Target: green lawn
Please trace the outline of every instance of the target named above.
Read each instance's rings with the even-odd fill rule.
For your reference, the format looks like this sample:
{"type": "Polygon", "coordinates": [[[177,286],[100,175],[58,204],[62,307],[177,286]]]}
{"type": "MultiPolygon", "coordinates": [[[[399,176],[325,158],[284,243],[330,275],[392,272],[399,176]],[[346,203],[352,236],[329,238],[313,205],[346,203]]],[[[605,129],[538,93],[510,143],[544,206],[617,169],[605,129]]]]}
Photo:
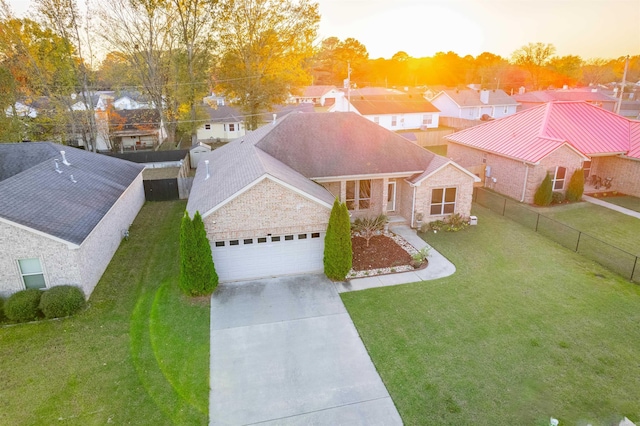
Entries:
{"type": "Polygon", "coordinates": [[[631,196],[617,196],[613,197],[600,198],[604,201],[639,212],[640,212],[640,198],[635,197],[631,196]]]}
{"type": "Polygon", "coordinates": [[[640,219],[626,215],[604,207],[585,202],[537,209],[540,213],[615,246],[636,256],[640,256],[640,219]]]}
{"type": "Polygon", "coordinates": [[[115,424],[208,424],[209,357],[209,300],[192,301],[181,296],[177,288],[180,220],[185,207],[185,202],[146,203],[130,230],[131,238],[123,242],[89,301],[89,308],[73,318],[12,326],[0,327],[0,364],[2,373],[0,423],[9,425],[54,424],[74,425],[115,424]]]}
{"type": "Polygon", "coordinates": [[[608,425],[625,415],[635,422],[640,421],[640,371],[638,359],[640,348],[640,288],[581,256],[518,224],[476,205],[473,212],[479,217],[479,225],[457,233],[426,234],[425,239],[456,265],[457,271],[453,276],[439,280],[342,294],[342,298],[405,423],[409,425],[548,425],[550,416],[559,418],[563,424],[608,425]]]}

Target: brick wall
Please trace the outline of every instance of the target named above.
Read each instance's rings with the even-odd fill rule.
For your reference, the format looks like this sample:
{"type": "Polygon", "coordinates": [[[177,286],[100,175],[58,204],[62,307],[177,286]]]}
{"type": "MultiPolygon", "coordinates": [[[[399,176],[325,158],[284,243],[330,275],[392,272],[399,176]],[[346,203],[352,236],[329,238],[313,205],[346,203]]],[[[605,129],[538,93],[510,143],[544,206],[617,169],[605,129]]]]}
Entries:
{"type": "Polygon", "coordinates": [[[81,279],[80,283],[86,295],[90,295],[103,274],[124,237],[124,233],[133,222],[145,201],[142,172],[121,196],[81,245],[77,255],[81,274],[81,279]]]}
{"type": "Polygon", "coordinates": [[[279,235],[297,232],[325,232],[328,222],[331,209],[292,191],[269,179],[265,179],[208,216],[204,220],[206,231],[210,241],[267,236],[268,234],[279,235]]]}
{"type": "Polygon", "coordinates": [[[618,191],[625,194],[640,197],[640,161],[618,157],[594,157],[592,163],[591,174],[599,176],[603,178],[613,177],[610,190],[618,191]]]}
{"type": "Polygon", "coordinates": [[[433,189],[440,188],[456,188],[456,199],[455,212],[466,218],[470,216],[472,202],[473,188],[473,179],[467,174],[463,172],[454,166],[448,165],[437,173],[421,183],[416,189],[415,211],[419,213],[423,213],[423,222],[431,222],[437,220],[445,219],[448,215],[430,215],[431,198],[433,189]]]}

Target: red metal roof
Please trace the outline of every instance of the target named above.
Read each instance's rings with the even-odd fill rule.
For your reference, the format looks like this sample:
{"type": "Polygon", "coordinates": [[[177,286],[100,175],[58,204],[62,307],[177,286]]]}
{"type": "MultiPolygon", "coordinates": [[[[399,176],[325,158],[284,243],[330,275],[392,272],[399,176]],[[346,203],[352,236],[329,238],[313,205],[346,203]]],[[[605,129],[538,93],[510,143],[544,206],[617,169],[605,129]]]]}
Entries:
{"type": "Polygon", "coordinates": [[[555,101],[525,110],[513,115],[496,120],[449,135],[447,139],[454,142],[528,162],[535,163],[566,143],[584,155],[591,156],[610,154],[624,154],[640,159],[640,131],[638,123],[585,102],[563,102],[555,101]],[[633,126],[636,136],[632,137],[630,130],[633,126]]]}

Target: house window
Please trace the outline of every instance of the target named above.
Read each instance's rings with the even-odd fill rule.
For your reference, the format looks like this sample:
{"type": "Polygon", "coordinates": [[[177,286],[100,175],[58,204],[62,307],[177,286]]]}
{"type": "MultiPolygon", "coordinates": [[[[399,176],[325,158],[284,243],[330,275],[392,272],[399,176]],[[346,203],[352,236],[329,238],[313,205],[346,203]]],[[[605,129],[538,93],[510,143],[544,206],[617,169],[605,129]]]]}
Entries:
{"type": "Polygon", "coordinates": [[[299,234],[298,236],[298,240],[306,239],[307,238],[307,234],[299,234]]]}
{"type": "Polygon", "coordinates": [[[585,179],[589,178],[590,174],[591,166],[591,161],[584,161],[583,164],[584,177],[585,179]]]}
{"type": "Polygon", "coordinates": [[[374,123],[379,124],[380,120],[379,116],[374,116],[374,123]]]}
{"type": "Polygon", "coordinates": [[[432,115],[430,114],[425,114],[424,116],[423,114],[422,124],[425,125],[431,125],[432,123],[432,115]]]}
{"type": "Polygon", "coordinates": [[[320,233],[312,233],[311,236],[311,238],[318,238],[320,237],[320,233]]]}
{"type": "Polygon", "coordinates": [[[233,132],[234,130],[235,132],[235,123],[230,123],[229,126],[229,131],[233,132]]]}
{"type": "MultiPolygon", "coordinates": [[[[271,239],[272,242],[279,242],[281,239],[281,237],[279,236],[272,236],[271,239]]],[[[292,237],[289,239],[293,239],[293,236],[289,236],[292,237]]],[[[286,237],[285,238],[286,240],[286,237]]]]}
{"type": "Polygon", "coordinates": [[[430,213],[432,215],[437,215],[452,214],[455,212],[456,196],[456,188],[437,188],[432,190],[431,204],[430,213]]]}
{"type": "Polygon", "coordinates": [[[211,125],[209,124],[205,124],[205,128],[206,130],[210,130],[211,129],[211,125]]]}
{"type": "Polygon", "coordinates": [[[365,210],[370,208],[371,192],[371,180],[355,180],[355,181],[346,181],[346,203],[348,210],[365,210]]]}
{"type": "Polygon", "coordinates": [[[38,289],[46,287],[44,276],[40,260],[36,258],[24,259],[18,260],[20,271],[25,288],[30,289],[34,288],[38,289]]]}
{"type": "Polygon", "coordinates": [[[216,241],[215,243],[215,247],[223,247],[225,246],[225,242],[223,241],[216,241]]]}
{"type": "Polygon", "coordinates": [[[267,242],[267,238],[265,237],[261,237],[257,239],[257,242],[260,243],[265,243],[267,242]]]}
{"type": "Polygon", "coordinates": [[[396,126],[397,124],[397,116],[392,116],[391,119],[391,126],[396,126]]]}
{"type": "Polygon", "coordinates": [[[504,106],[503,113],[506,114],[508,113],[508,106],[504,106]]]}
{"type": "Polygon", "coordinates": [[[482,164],[486,164],[487,162],[487,155],[488,154],[484,153],[482,155],[482,164]]]}
{"type": "Polygon", "coordinates": [[[553,180],[553,189],[554,191],[558,190],[562,190],[564,189],[564,185],[566,173],[566,168],[559,166],[555,167],[557,168],[551,170],[550,173],[552,174],[553,180]]]}

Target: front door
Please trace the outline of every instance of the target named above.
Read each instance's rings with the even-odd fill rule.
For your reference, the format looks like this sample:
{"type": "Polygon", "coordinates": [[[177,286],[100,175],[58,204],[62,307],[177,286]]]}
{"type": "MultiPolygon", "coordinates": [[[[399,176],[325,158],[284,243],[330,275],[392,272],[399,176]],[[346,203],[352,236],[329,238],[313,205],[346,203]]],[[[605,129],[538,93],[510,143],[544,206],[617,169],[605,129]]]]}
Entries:
{"type": "Polygon", "coordinates": [[[387,212],[391,212],[395,211],[396,207],[396,182],[389,182],[388,185],[388,193],[387,212]]]}

